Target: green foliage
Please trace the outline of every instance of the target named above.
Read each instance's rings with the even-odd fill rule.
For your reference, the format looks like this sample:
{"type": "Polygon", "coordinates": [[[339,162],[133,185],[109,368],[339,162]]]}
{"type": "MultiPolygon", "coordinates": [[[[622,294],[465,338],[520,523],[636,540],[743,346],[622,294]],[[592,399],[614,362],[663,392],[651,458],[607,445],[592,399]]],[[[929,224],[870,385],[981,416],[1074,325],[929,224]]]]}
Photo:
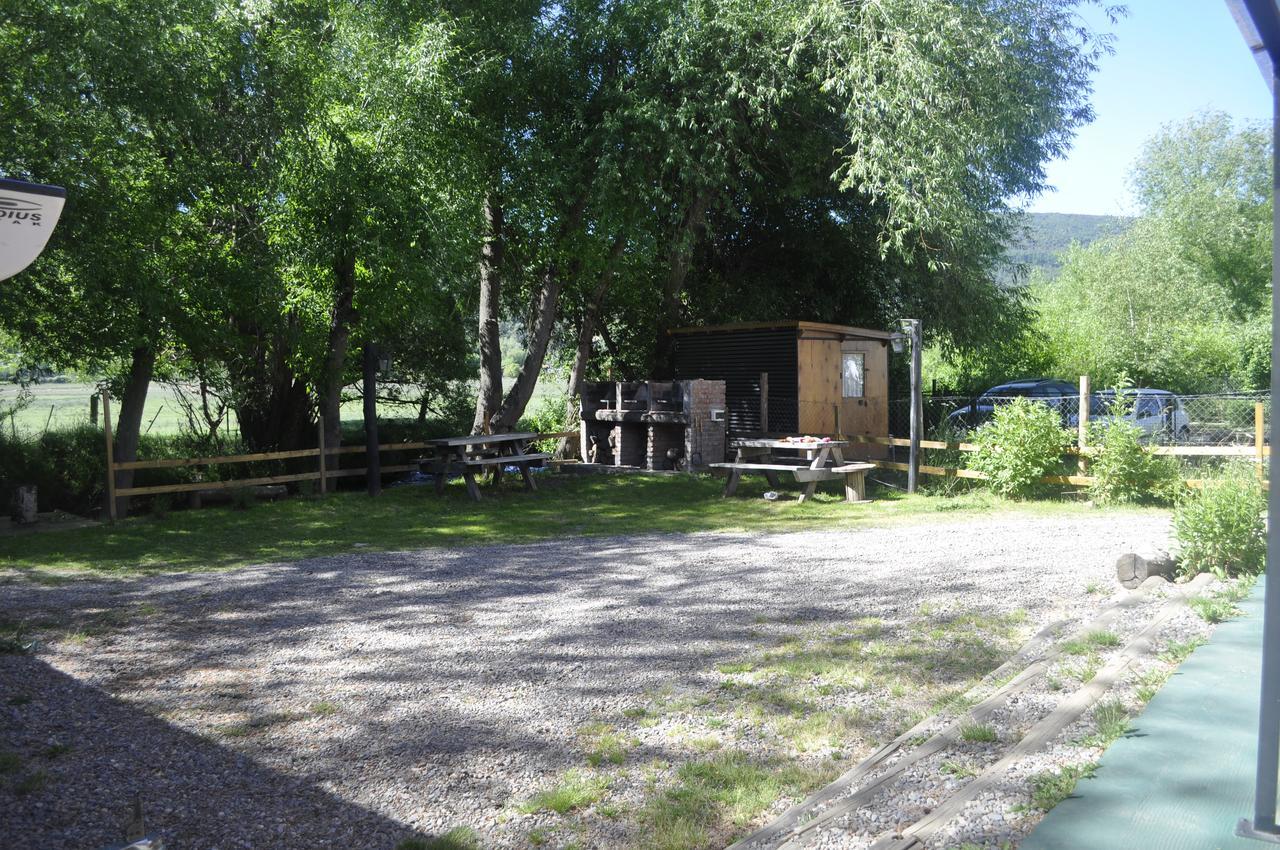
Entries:
{"type": "Polygon", "coordinates": [[[589,806],[601,798],[609,785],[609,780],[605,777],[591,775],[576,769],[571,769],[561,776],[555,785],[534,795],[519,806],[521,811],[527,813],[546,811],[562,814],[589,806]]]}
{"type": "Polygon", "coordinates": [[[1232,586],[1216,592],[1210,596],[1196,596],[1189,599],[1189,604],[1203,620],[1211,624],[1221,623],[1238,616],[1241,612],[1236,604],[1250,593],[1256,581],[1256,575],[1243,575],[1232,586]]]}
{"type": "Polygon", "coordinates": [[[1135,168],[1134,183],[1144,212],[1126,232],[1066,252],[1060,277],[1032,282],[1040,314],[1036,327],[1050,341],[1051,359],[1060,375],[1090,374],[1097,383],[1110,382],[1126,370],[1138,384],[1188,392],[1215,391],[1227,383],[1241,389],[1263,389],[1269,384],[1269,339],[1263,334],[1270,317],[1271,163],[1269,128],[1249,125],[1237,128],[1224,113],[1207,113],[1168,128],[1149,141],[1135,168]]]}
{"type": "Polygon", "coordinates": [[[978,430],[973,440],[978,446],[978,451],[974,453],[973,468],[987,475],[989,487],[1002,495],[1015,498],[1026,498],[1039,488],[1039,479],[1061,468],[1063,453],[1072,441],[1071,434],[1062,427],[1059,413],[1047,405],[1024,398],[1017,398],[1010,402],[996,407],[992,419],[978,430]]]}
{"type": "Polygon", "coordinates": [[[1083,778],[1091,778],[1095,775],[1096,765],[1092,764],[1068,765],[1057,771],[1041,773],[1031,777],[1032,806],[1043,811],[1049,811],[1072,794],[1079,780],[1083,778]]]}
{"type": "Polygon", "coordinates": [[[1186,576],[1208,571],[1221,578],[1260,573],[1264,566],[1266,547],[1264,512],[1266,508],[1266,498],[1254,465],[1242,462],[1228,465],[1220,475],[1205,481],[1203,487],[1187,496],[1177,505],[1173,520],[1174,531],[1180,545],[1179,568],[1186,576]]]}
{"type": "Polygon", "coordinates": [[[1144,445],[1144,432],[1136,424],[1124,418],[1133,403],[1118,392],[1106,420],[1091,422],[1089,443],[1097,449],[1090,462],[1089,473],[1094,479],[1088,491],[1092,499],[1101,504],[1127,504],[1145,502],[1170,503],[1175,500],[1183,486],[1181,482],[1181,467],[1176,458],[1154,455],[1144,445]]]}
{"type": "Polygon", "coordinates": [[[407,839],[400,842],[396,845],[396,850],[480,850],[482,844],[479,835],[472,829],[468,827],[456,827],[441,835],[426,839],[407,839]]]}
{"type": "Polygon", "coordinates": [[[960,732],[962,740],[972,743],[993,743],[999,740],[998,734],[994,727],[988,724],[966,723],[961,726],[960,732]]]}

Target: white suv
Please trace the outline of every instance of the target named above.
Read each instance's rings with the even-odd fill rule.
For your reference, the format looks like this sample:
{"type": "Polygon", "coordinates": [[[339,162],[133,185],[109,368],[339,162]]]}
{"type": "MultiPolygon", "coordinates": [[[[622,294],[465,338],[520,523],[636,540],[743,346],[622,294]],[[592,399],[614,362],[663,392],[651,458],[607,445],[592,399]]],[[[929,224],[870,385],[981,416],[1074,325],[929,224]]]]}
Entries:
{"type": "MultiPolygon", "coordinates": [[[[1186,442],[1190,435],[1190,420],[1180,399],[1168,390],[1142,388],[1121,390],[1121,394],[1131,406],[1123,419],[1140,427],[1146,438],[1161,441],[1186,442]]],[[[1091,399],[1091,419],[1100,423],[1113,420],[1110,412],[1115,396],[1114,390],[1094,394],[1091,399]]]]}

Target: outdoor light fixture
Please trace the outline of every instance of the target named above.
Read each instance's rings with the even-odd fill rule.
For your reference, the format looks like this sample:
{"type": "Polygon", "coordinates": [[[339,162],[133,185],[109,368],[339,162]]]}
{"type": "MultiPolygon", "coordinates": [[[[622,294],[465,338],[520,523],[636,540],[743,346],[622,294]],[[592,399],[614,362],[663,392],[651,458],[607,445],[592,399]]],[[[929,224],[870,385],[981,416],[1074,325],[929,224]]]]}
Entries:
{"type": "Polygon", "coordinates": [[[378,369],[380,374],[385,377],[390,373],[392,361],[390,356],[384,353],[380,353],[378,363],[378,369]]]}
{"type": "Polygon", "coordinates": [[[0,281],[9,278],[26,269],[45,248],[62,211],[65,199],[65,190],[60,187],[0,178],[0,281]]]}
{"type": "Polygon", "coordinates": [[[906,348],[906,343],[909,338],[908,334],[900,333],[895,333],[890,336],[891,348],[895,354],[901,354],[905,352],[906,348]]]}

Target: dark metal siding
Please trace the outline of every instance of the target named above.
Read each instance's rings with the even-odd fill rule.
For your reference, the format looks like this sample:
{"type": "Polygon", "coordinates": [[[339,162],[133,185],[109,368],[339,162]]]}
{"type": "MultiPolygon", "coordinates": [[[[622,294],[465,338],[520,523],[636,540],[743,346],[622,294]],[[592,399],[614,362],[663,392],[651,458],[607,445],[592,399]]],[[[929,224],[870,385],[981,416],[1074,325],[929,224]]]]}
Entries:
{"type": "Polygon", "coordinates": [[[726,381],[727,430],[730,435],[757,433],[761,430],[759,402],[761,372],[769,373],[769,408],[770,430],[774,432],[794,432],[798,424],[797,345],[798,333],[795,328],[764,328],[679,334],[675,336],[675,380],[705,379],[726,381]]]}

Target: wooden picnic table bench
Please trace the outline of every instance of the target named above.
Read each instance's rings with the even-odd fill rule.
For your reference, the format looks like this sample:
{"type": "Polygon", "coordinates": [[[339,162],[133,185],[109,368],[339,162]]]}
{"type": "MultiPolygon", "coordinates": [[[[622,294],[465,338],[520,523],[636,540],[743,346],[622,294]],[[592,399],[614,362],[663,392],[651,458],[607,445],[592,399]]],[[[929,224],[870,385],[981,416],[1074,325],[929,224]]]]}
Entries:
{"type": "Polygon", "coordinates": [[[526,444],[540,435],[535,433],[522,432],[502,434],[482,434],[427,440],[437,451],[437,457],[431,460],[437,493],[443,493],[451,466],[459,469],[466,483],[468,493],[473,500],[481,501],[481,494],[475,475],[476,469],[492,468],[495,484],[500,483],[504,466],[515,466],[520,470],[526,489],[536,492],[537,486],[529,470],[529,464],[535,461],[549,459],[550,453],[527,452],[526,444]]]}
{"type": "Polygon", "coordinates": [[[803,502],[812,497],[819,482],[844,477],[846,502],[866,502],[865,473],[875,467],[871,463],[845,462],[842,451],[850,443],[840,440],[812,441],[760,438],[742,438],[731,443],[736,452],[735,461],[711,464],[712,468],[728,469],[728,477],[723,496],[728,497],[734,495],[742,474],[762,473],[772,487],[779,486],[778,472],[786,472],[805,485],[798,500],[803,502]],[[776,457],[778,451],[802,452],[804,456],[776,457]]]}

